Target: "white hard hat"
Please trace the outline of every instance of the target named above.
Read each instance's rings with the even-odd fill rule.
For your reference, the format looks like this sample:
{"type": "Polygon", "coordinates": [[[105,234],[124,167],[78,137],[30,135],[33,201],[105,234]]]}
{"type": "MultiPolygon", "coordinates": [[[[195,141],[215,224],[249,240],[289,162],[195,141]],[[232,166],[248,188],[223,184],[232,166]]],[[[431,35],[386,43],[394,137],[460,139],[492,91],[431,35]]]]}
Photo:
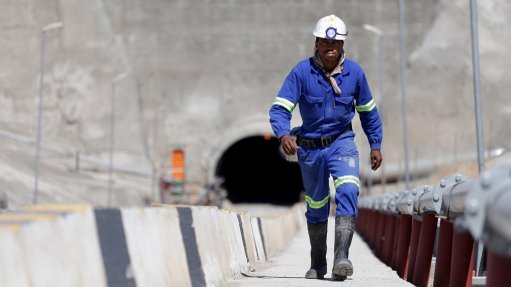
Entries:
{"type": "Polygon", "coordinates": [[[317,37],[326,39],[345,40],[348,34],[345,23],[338,17],[332,14],[333,15],[326,16],[318,20],[315,27],[313,31],[313,35],[317,37]]]}

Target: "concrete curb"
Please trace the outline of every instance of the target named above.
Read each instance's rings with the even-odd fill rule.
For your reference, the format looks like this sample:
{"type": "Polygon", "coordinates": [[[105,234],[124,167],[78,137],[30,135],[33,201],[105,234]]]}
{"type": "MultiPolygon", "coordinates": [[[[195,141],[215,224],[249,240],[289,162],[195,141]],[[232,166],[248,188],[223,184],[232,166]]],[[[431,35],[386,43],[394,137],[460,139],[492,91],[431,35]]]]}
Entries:
{"type": "Polygon", "coordinates": [[[0,267],[1,285],[6,287],[41,286],[213,286],[224,285],[227,281],[253,271],[255,266],[283,250],[299,229],[304,210],[301,203],[281,213],[260,217],[251,217],[249,213],[204,206],[181,206],[159,205],[143,208],[95,208],[85,205],[41,205],[28,207],[20,211],[12,211],[0,214],[0,267]]]}

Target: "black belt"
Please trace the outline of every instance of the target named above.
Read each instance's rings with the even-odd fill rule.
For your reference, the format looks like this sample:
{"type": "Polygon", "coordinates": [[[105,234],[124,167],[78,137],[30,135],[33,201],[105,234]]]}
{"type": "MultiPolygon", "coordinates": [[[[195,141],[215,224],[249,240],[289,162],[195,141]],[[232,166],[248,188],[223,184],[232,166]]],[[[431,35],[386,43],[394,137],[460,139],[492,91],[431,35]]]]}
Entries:
{"type": "Polygon", "coordinates": [[[352,131],[352,127],[350,123],[350,127],[346,130],[336,135],[330,136],[322,136],[321,138],[317,139],[307,139],[298,137],[296,141],[297,143],[300,147],[310,148],[323,147],[327,147],[331,145],[339,136],[349,131],[352,131]]]}

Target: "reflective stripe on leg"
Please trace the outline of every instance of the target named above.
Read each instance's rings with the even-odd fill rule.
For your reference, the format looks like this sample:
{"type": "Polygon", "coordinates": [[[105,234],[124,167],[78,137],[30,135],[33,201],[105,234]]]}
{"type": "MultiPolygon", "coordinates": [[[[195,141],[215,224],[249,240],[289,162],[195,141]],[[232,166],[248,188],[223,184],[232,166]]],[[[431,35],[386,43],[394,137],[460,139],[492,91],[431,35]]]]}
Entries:
{"type": "Polygon", "coordinates": [[[326,205],[330,198],[330,195],[327,195],[326,197],[319,201],[314,201],[311,197],[306,195],[305,198],[305,200],[308,204],[310,208],[315,209],[319,209],[326,205]]]}
{"type": "Polygon", "coordinates": [[[360,182],[358,177],[350,175],[345,175],[347,176],[341,176],[334,180],[334,185],[336,189],[341,185],[345,183],[351,183],[355,184],[359,189],[360,187],[360,182]]]}

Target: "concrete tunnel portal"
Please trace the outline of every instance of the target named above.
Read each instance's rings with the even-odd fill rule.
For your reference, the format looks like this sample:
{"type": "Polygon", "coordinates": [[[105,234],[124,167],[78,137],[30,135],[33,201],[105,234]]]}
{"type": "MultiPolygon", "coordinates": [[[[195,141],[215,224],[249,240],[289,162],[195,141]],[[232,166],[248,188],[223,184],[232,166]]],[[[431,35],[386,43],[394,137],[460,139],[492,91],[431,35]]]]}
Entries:
{"type": "Polygon", "coordinates": [[[278,205],[292,205],[300,200],[300,195],[303,190],[303,186],[301,174],[298,164],[286,161],[279,150],[279,142],[277,138],[267,135],[251,136],[243,138],[234,143],[226,149],[219,159],[215,171],[215,175],[224,179],[223,186],[227,192],[227,198],[234,203],[266,203],[278,205]]]}

